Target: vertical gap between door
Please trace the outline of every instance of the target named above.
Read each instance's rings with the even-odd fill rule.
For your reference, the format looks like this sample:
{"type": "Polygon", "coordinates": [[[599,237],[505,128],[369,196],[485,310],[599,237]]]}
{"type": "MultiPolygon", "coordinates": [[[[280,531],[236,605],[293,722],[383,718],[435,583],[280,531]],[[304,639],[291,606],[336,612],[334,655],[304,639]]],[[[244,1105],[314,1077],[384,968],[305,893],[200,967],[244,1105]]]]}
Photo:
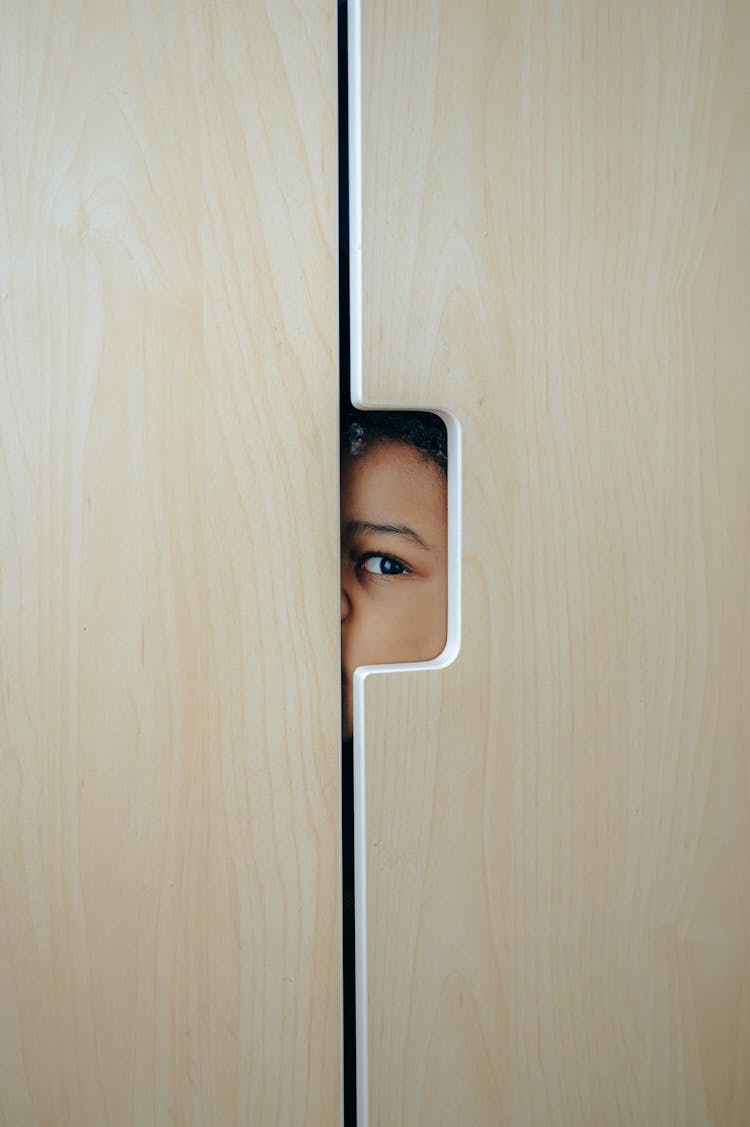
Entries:
{"type": "MultiPolygon", "coordinates": [[[[343,1127],[356,1127],[357,1119],[356,1003],[354,895],[354,809],[352,740],[341,742],[342,945],[342,1047],[343,1051],[342,1104],[343,1127]]],[[[350,402],[351,352],[350,331],[349,206],[349,175],[348,16],[346,0],[338,0],[338,271],[340,409],[342,414],[350,402]]]]}

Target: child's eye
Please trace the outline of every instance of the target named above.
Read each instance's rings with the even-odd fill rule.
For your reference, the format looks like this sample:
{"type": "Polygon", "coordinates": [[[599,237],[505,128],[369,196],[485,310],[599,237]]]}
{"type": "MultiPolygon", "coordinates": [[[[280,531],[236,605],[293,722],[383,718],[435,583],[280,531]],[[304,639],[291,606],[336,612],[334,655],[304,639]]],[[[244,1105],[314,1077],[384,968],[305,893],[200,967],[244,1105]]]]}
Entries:
{"type": "Polygon", "coordinates": [[[406,566],[398,559],[392,556],[372,553],[361,558],[358,564],[360,569],[369,573],[384,576],[389,576],[405,574],[407,570],[406,566]]]}

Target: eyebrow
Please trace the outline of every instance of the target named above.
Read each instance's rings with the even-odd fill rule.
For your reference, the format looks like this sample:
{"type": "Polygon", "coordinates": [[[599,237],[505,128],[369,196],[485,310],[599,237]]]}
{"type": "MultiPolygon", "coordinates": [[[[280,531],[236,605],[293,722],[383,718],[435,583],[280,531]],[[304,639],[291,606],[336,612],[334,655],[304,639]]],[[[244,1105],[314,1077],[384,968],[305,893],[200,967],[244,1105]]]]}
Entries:
{"type": "Polygon", "coordinates": [[[357,520],[348,521],[344,528],[344,533],[347,538],[363,534],[380,534],[400,536],[426,549],[430,548],[425,541],[412,529],[404,525],[381,524],[357,520]]]}

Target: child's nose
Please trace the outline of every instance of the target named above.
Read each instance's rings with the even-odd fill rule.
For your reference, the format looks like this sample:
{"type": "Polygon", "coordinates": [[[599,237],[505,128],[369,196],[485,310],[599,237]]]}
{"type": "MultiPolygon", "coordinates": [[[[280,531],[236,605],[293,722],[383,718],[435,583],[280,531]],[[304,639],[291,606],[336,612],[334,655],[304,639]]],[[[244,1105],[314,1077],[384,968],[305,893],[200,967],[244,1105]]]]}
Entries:
{"type": "Polygon", "coordinates": [[[348,595],[342,588],[341,595],[341,623],[344,624],[348,619],[351,612],[351,603],[348,595]]]}

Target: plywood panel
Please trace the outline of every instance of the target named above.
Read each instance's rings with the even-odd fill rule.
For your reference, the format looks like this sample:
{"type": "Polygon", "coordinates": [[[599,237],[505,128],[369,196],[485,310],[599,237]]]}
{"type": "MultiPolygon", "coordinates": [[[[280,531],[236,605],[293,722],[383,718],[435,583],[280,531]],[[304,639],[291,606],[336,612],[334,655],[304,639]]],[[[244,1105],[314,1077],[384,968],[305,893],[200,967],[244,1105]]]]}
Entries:
{"type": "Polygon", "coordinates": [[[336,285],[335,13],[323,2],[221,3],[8,0],[0,5],[0,326],[0,600],[2,691],[0,712],[0,1122],[11,1124],[333,1124],[340,1114],[339,751],[336,285]]]}
{"type": "Polygon", "coordinates": [[[369,1122],[382,1125],[745,1124],[750,1120],[750,424],[750,221],[750,10],[744,2],[546,2],[362,1],[363,387],[367,405],[442,406],[455,412],[463,426],[463,645],[457,663],[441,672],[380,675],[367,681],[365,753],[369,1122]]]}

